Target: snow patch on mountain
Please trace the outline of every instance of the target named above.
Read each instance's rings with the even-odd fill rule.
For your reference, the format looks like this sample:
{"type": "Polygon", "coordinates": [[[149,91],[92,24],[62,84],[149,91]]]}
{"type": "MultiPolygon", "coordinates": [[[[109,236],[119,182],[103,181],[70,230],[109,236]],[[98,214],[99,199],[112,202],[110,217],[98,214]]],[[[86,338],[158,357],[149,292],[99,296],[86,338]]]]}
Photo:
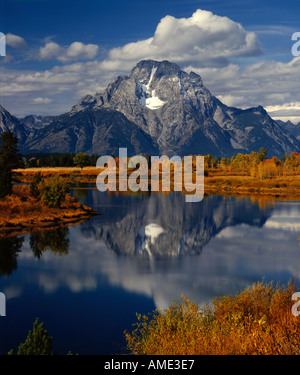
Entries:
{"type": "Polygon", "coordinates": [[[156,72],[157,68],[158,67],[153,67],[151,71],[150,77],[148,83],[146,84],[137,81],[137,85],[139,89],[139,102],[140,102],[142,106],[146,107],[149,109],[154,110],[158,109],[166,103],[160,99],[156,94],[155,90],[150,90],[151,83],[156,72]]]}
{"type": "Polygon", "coordinates": [[[160,234],[164,232],[164,229],[160,226],[154,223],[150,223],[152,224],[148,224],[145,228],[145,235],[149,238],[150,238],[151,243],[154,244],[156,239],[160,234]]]}
{"type": "Polygon", "coordinates": [[[238,143],[231,138],[230,140],[231,146],[235,149],[243,149],[243,147],[238,143]]]}
{"type": "Polygon", "coordinates": [[[153,223],[151,223],[141,228],[139,232],[137,242],[136,240],[135,254],[142,254],[144,253],[148,254],[149,258],[153,256],[151,247],[155,245],[156,239],[165,231],[160,225],[153,223]]]}
{"type": "Polygon", "coordinates": [[[146,103],[145,106],[149,109],[154,110],[158,109],[164,105],[165,103],[165,102],[161,100],[158,96],[155,95],[155,90],[151,93],[154,94],[150,97],[146,99],[146,103]]]}

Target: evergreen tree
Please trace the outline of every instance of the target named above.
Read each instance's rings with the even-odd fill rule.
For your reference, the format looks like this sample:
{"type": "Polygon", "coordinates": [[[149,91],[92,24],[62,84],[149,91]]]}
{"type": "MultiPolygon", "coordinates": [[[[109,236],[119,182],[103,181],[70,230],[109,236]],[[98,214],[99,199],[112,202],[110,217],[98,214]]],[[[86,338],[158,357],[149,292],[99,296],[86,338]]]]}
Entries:
{"type": "Polygon", "coordinates": [[[10,131],[7,132],[2,132],[1,136],[0,155],[0,199],[12,193],[13,182],[12,175],[12,169],[17,168],[25,166],[18,152],[18,138],[12,134],[14,133],[10,131]]]}
{"type": "Polygon", "coordinates": [[[266,148],[262,147],[261,147],[258,154],[258,161],[260,162],[265,160],[267,155],[267,151],[266,148]]]}
{"type": "MultiPolygon", "coordinates": [[[[33,325],[33,331],[29,331],[27,338],[25,342],[19,345],[17,355],[50,355],[54,354],[52,346],[52,338],[48,332],[44,328],[44,323],[39,323],[39,319],[37,317],[33,325]]],[[[13,349],[8,354],[13,356],[13,349]]]]}
{"type": "Polygon", "coordinates": [[[43,181],[43,178],[40,172],[38,172],[38,173],[34,175],[33,181],[31,183],[30,188],[30,192],[33,197],[38,200],[40,200],[41,196],[41,192],[39,188],[39,184],[43,181]]]}
{"type": "Polygon", "coordinates": [[[0,199],[2,199],[6,196],[12,193],[13,184],[12,181],[12,174],[11,170],[8,166],[4,159],[0,153],[0,199]]]}

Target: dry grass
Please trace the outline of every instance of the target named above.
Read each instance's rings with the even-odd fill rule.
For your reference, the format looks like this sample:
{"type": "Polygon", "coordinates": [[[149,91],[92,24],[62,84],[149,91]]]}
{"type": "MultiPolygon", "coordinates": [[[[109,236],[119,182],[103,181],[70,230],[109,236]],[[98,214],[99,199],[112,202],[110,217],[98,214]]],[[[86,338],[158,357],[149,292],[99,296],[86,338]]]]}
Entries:
{"type": "Polygon", "coordinates": [[[300,191],[300,176],[286,177],[278,177],[270,179],[262,179],[246,176],[210,176],[205,178],[205,192],[210,193],[220,193],[233,192],[241,194],[246,193],[267,194],[271,195],[290,196],[299,197],[300,191]]]}
{"type": "Polygon", "coordinates": [[[215,299],[212,305],[208,305],[200,309],[198,305],[193,303],[188,299],[184,297],[182,302],[176,301],[167,309],[163,311],[156,311],[146,316],[139,315],[135,330],[131,333],[125,332],[128,348],[134,354],[157,355],[255,355],[259,354],[268,355],[300,355],[300,318],[293,315],[290,309],[295,302],[290,299],[295,290],[295,285],[291,283],[284,287],[280,286],[275,287],[271,284],[258,283],[234,296],[230,295],[215,299]]]}
{"type": "MultiPolygon", "coordinates": [[[[246,176],[244,172],[235,170],[223,172],[219,170],[209,170],[208,176],[204,180],[204,190],[206,194],[216,193],[219,194],[233,193],[238,194],[257,194],[300,197],[300,175],[286,176],[261,179],[262,178],[246,176]]],[[[46,167],[44,168],[34,168],[14,170],[14,173],[21,182],[31,182],[35,174],[39,172],[45,177],[58,174],[64,177],[70,182],[88,182],[95,183],[98,175],[102,170],[94,167],[76,168],[78,167],[61,167],[51,168],[46,167]]],[[[128,170],[128,176],[131,174],[132,170],[128,170]]],[[[171,180],[171,191],[173,185],[171,180]]],[[[118,176],[118,168],[116,171],[118,176]]]]}
{"type": "Polygon", "coordinates": [[[24,227],[34,227],[49,226],[63,222],[67,222],[76,219],[87,217],[94,214],[93,210],[83,205],[74,198],[73,198],[66,194],[66,200],[57,208],[50,208],[42,204],[42,202],[37,200],[30,195],[30,187],[28,186],[21,185],[13,187],[13,194],[6,197],[0,201],[0,229],[3,230],[12,229],[19,226],[24,227]]]}
{"type": "Polygon", "coordinates": [[[80,174],[87,175],[91,174],[94,175],[98,175],[99,171],[99,168],[93,167],[86,167],[82,168],[78,167],[42,167],[38,168],[16,169],[13,172],[22,176],[29,176],[34,175],[40,172],[43,176],[47,176],[55,174],[64,175],[80,174]]]}

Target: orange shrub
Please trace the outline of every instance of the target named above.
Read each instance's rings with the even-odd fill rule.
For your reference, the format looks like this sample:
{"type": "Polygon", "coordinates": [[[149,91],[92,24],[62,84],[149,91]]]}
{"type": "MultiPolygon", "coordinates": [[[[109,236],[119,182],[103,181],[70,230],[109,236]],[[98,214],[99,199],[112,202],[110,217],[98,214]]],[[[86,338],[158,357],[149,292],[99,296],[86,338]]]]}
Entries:
{"type": "Polygon", "coordinates": [[[182,295],[182,302],[176,301],[167,309],[163,311],[156,310],[147,316],[137,315],[139,321],[135,324],[136,328],[131,333],[125,332],[128,347],[134,354],[157,355],[252,355],[256,354],[279,355],[289,355],[300,354],[300,317],[293,316],[291,309],[294,302],[290,299],[295,290],[295,285],[291,283],[284,287],[278,285],[275,289],[272,284],[257,283],[234,296],[230,295],[215,299],[212,304],[201,308],[182,295]]]}

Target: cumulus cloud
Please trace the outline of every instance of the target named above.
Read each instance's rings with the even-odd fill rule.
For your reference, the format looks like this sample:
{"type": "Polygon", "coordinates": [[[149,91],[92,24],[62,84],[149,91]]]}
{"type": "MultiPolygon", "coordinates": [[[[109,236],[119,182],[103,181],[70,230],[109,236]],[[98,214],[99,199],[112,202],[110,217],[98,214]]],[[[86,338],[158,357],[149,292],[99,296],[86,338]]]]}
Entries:
{"type": "Polygon", "coordinates": [[[109,53],[108,57],[103,63],[103,68],[110,65],[119,66],[123,63],[133,62],[148,58],[161,60],[165,59],[180,63],[189,63],[195,66],[226,66],[232,58],[258,55],[261,51],[258,39],[255,33],[246,31],[241,24],[233,21],[227,17],[223,17],[215,15],[211,12],[199,9],[189,18],[182,18],[178,19],[169,15],[161,19],[155,31],[154,36],[144,40],[126,44],[125,46],[112,49],[109,53]]]}
{"type": "Polygon", "coordinates": [[[65,63],[76,60],[89,60],[95,58],[98,52],[99,48],[96,44],[88,44],[86,45],[80,42],[73,42],[69,47],[65,48],[54,42],[47,42],[44,47],[40,47],[39,54],[39,60],[48,60],[55,59],[61,62],[65,63]]]}
{"type": "MultiPolygon", "coordinates": [[[[139,60],[149,58],[159,60],[166,59],[176,63],[187,72],[193,71],[200,74],[206,87],[226,105],[247,108],[259,105],[264,106],[272,117],[300,116],[300,74],[300,57],[295,57],[289,62],[258,60],[250,59],[248,65],[245,65],[247,56],[254,56],[260,53],[259,41],[255,33],[247,31],[239,23],[203,10],[197,10],[191,17],[178,19],[169,15],[161,19],[151,37],[147,39],[132,42],[110,50],[104,60],[95,59],[99,49],[97,45],[77,42],[64,46],[49,40],[38,50],[38,60],[43,61],[57,60],[62,63],[49,69],[32,71],[3,68],[1,83],[1,104],[8,107],[6,108],[16,115],[16,107],[20,112],[23,108],[34,113],[39,103],[39,111],[44,109],[46,114],[58,114],[68,110],[84,95],[103,91],[115,76],[121,74],[128,74],[139,60]],[[238,65],[238,58],[243,58],[243,65],[238,65]],[[48,106],[47,99],[56,103],[48,106]]],[[[25,42],[21,37],[9,36],[11,45],[20,46],[25,42]]]]}
{"type": "Polygon", "coordinates": [[[247,108],[259,105],[263,105],[270,115],[275,118],[290,116],[294,118],[300,115],[300,94],[299,90],[300,80],[300,57],[294,58],[289,63],[274,61],[261,61],[242,68],[236,64],[231,64],[220,69],[216,68],[198,68],[190,66],[184,69],[188,71],[193,70],[202,76],[204,83],[211,91],[215,95],[223,102],[229,106],[235,106],[243,108],[247,108]]]}
{"type": "Polygon", "coordinates": [[[53,68],[41,71],[17,70],[6,67],[2,67],[1,85],[1,105],[14,115],[21,116],[32,113],[36,113],[38,105],[38,112],[45,115],[50,114],[56,115],[68,111],[76,103],[78,99],[88,94],[94,94],[105,89],[109,82],[113,79],[115,72],[108,72],[100,69],[100,62],[93,61],[87,62],[79,62],[71,64],[54,66],[53,68]],[[48,98],[54,103],[50,106],[43,99],[48,98]]]}
{"type": "Polygon", "coordinates": [[[58,45],[57,43],[53,42],[47,42],[45,46],[41,47],[40,46],[39,54],[39,58],[42,60],[49,60],[57,58],[62,52],[63,54],[63,48],[58,45]]]}
{"type": "MultiPolygon", "coordinates": [[[[211,67],[198,68],[191,65],[187,66],[179,64],[183,70],[196,72],[201,76],[206,87],[225,104],[236,107],[247,108],[259,105],[264,106],[270,115],[275,118],[291,116],[294,118],[300,115],[300,77],[299,73],[300,67],[300,58],[295,58],[288,63],[269,61],[264,61],[249,65],[243,68],[233,63],[221,68],[211,67]]],[[[1,87],[2,105],[14,102],[18,99],[19,104],[27,100],[26,109],[30,110],[30,103],[44,107],[47,114],[51,110],[53,114],[58,114],[68,110],[75,104],[77,100],[85,95],[103,91],[120,70],[113,70],[103,69],[103,61],[92,61],[61,65],[40,72],[15,70],[3,68],[1,87]],[[46,102],[35,98],[42,98],[55,99],[55,103],[59,103],[59,107],[52,105],[50,109],[46,102]],[[56,99],[61,95],[60,101],[56,99]]]]}
{"type": "Polygon", "coordinates": [[[93,44],[89,44],[85,45],[82,43],[78,42],[74,42],[66,49],[65,54],[58,58],[60,60],[58,61],[67,62],[76,59],[88,59],[86,60],[92,59],[95,57],[99,49],[98,45],[93,44]]]}
{"type": "Polygon", "coordinates": [[[23,48],[27,46],[25,39],[17,35],[11,33],[7,33],[5,36],[6,40],[6,45],[11,47],[14,48],[23,48]]]}
{"type": "Polygon", "coordinates": [[[38,104],[49,104],[53,102],[53,100],[49,98],[45,97],[37,97],[33,99],[33,103],[38,104]]]}

